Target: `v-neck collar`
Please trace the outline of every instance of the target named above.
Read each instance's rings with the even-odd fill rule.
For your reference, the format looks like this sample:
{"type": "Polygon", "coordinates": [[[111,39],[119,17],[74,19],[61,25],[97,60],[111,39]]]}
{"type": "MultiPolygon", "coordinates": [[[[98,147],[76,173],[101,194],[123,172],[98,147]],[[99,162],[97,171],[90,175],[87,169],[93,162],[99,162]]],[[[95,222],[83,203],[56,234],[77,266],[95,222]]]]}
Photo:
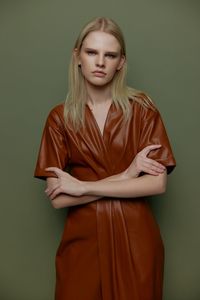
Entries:
{"type": "Polygon", "coordinates": [[[101,132],[100,128],[97,121],[88,104],[86,102],[86,106],[89,111],[89,112],[91,116],[96,129],[97,129],[98,132],[101,137],[101,138],[104,142],[105,136],[105,134],[106,128],[108,124],[107,124],[109,120],[109,118],[112,108],[114,104],[112,101],[107,112],[106,118],[104,124],[103,132],[101,132]]]}

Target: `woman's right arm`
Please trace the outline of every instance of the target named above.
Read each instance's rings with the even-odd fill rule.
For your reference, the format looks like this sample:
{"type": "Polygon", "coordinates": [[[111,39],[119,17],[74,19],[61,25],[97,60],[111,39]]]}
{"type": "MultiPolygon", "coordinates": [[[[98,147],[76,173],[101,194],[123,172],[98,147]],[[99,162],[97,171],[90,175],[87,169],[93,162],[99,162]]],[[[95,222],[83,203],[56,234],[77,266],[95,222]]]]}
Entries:
{"type": "MultiPolygon", "coordinates": [[[[99,196],[88,195],[82,196],[73,196],[65,194],[59,194],[57,197],[52,200],[50,199],[52,206],[57,209],[67,207],[79,205],[88,203],[99,199],[103,197],[99,196]]],[[[50,188],[50,189],[54,188],[57,184],[58,178],[50,177],[48,177],[47,180],[47,189],[50,188]]]]}

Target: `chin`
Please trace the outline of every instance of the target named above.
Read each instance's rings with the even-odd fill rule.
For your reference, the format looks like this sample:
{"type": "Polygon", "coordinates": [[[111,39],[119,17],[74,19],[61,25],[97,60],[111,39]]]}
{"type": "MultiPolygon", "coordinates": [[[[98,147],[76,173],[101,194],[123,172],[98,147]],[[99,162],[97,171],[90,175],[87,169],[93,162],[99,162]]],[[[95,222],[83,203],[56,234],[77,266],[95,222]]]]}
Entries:
{"type": "Polygon", "coordinates": [[[89,84],[95,87],[104,87],[108,85],[108,83],[91,83],[89,84]]]}
{"type": "Polygon", "coordinates": [[[102,87],[107,85],[110,84],[111,80],[110,81],[106,80],[107,81],[101,80],[88,80],[86,79],[87,82],[91,85],[99,87],[102,87]]]}

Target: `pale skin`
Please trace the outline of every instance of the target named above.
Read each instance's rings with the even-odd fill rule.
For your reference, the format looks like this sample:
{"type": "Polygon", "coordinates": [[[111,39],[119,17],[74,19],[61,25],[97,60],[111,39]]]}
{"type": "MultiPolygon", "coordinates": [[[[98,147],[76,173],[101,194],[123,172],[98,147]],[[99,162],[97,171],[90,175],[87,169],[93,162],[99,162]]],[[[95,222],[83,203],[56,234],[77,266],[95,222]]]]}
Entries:
{"type": "MultiPolygon", "coordinates": [[[[58,178],[51,177],[47,178],[47,187],[45,191],[51,202],[54,208],[59,208],[77,205],[91,202],[99,199],[105,197],[132,198],[160,194],[165,192],[167,180],[166,168],[161,164],[147,157],[149,152],[158,149],[162,145],[149,145],[138,153],[128,168],[119,174],[96,181],[81,181],[73,177],[69,174],[53,166],[46,169],[48,171],[53,171],[58,178]],[[145,175],[138,177],[142,171],[146,173],[145,175]]],[[[88,94],[88,100],[87,105],[91,108],[102,135],[103,135],[105,122],[109,108],[112,102],[111,95],[111,84],[116,72],[122,68],[126,58],[121,53],[120,45],[115,37],[107,33],[100,31],[95,31],[88,34],[84,40],[80,51],[74,48],[74,55],[76,56],[77,62],[81,66],[81,70],[85,80],[85,84],[88,94]]]]}

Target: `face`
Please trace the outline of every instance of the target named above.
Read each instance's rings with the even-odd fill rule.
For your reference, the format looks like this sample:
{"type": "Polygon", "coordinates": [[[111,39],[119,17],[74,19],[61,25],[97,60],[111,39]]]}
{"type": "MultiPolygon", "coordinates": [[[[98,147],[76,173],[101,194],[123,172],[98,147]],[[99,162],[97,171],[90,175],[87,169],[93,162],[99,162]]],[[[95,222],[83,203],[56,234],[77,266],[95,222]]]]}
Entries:
{"type": "Polygon", "coordinates": [[[92,85],[98,86],[102,86],[106,85],[111,82],[116,72],[122,67],[125,60],[125,57],[121,55],[121,48],[119,43],[117,39],[112,35],[104,32],[99,31],[95,31],[88,34],[84,40],[81,49],[80,53],[78,57],[78,61],[81,66],[81,70],[83,75],[88,83],[92,85]]]}

